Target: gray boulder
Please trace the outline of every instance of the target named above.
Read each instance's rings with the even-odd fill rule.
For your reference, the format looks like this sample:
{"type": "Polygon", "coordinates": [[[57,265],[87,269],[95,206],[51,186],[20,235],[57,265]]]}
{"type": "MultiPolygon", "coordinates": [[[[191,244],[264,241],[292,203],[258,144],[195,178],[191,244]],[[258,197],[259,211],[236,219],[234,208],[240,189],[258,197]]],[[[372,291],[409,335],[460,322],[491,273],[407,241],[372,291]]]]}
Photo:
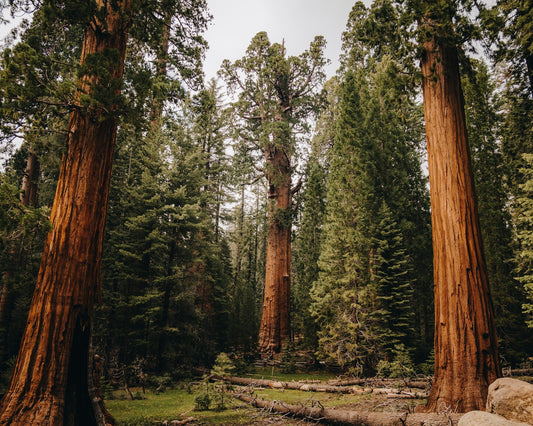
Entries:
{"type": "Polygon", "coordinates": [[[505,418],[501,416],[482,411],[471,411],[462,416],[458,422],[458,426],[523,426],[528,426],[528,423],[516,422],[512,421],[505,418]]]}
{"type": "Polygon", "coordinates": [[[486,410],[487,412],[497,414],[509,420],[533,425],[533,385],[516,379],[508,378],[500,378],[495,381],[489,386],[486,410]]]}

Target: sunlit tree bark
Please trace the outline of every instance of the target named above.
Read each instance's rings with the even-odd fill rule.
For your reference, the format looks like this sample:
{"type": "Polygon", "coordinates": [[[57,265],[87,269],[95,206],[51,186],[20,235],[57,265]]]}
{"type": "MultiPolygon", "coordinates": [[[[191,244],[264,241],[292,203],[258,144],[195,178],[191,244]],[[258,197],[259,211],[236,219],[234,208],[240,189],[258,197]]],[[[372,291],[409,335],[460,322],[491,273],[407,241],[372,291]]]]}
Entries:
{"type": "Polygon", "coordinates": [[[100,292],[100,268],[104,227],[117,125],[113,100],[119,89],[117,83],[122,76],[129,22],[130,0],[110,2],[98,0],[99,18],[94,17],[86,30],[81,59],[82,66],[86,66],[86,73],[78,82],[79,89],[75,101],[78,106],[71,114],[68,126],[68,149],[62,161],[58,184],[51,215],[53,227],[47,238],[28,319],[10,386],[0,405],[0,425],[91,425],[105,423],[104,418],[91,396],[90,358],[89,353],[94,303],[100,292]],[[109,103],[83,108],[81,103],[96,92],[97,88],[107,92],[109,103]],[[91,70],[96,60],[106,68],[108,74],[104,80],[91,70]]]}
{"type": "Polygon", "coordinates": [[[291,248],[291,223],[292,201],[291,168],[288,156],[285,151],[272,146],[266,153],[268,189],[268,218],[267,251],[265,283],[259,338],[259,344],[262,353],[268,354],[279,351],[283,342],[288,341],[290,330],[290,270],[291,248]]]}
{"type": "Polygon", "coordinates": [[[440,45],[433,38],[423,44],[422,72],[424,76],[423,89],[428,151],[428,164],[430,181],[435,283],[435,375],[432,389],[426,408],[430,411],[440,411],[449,410],[461,412],[484,409],[488,387],[501,373],[498,358],[498,350],[493,311],[479,224],[464,112],[464,105],[460,83],[456,47],[440,45]]]}

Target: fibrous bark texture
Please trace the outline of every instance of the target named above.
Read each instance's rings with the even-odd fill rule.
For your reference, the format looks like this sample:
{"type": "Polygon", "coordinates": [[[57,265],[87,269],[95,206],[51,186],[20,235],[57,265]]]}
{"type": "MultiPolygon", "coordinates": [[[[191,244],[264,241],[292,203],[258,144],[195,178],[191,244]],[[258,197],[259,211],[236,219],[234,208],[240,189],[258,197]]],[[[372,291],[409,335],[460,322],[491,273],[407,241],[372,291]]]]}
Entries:
{"type": "MultiPolygon", "coordinates": [[[[102,413],[93,405],[89,389],[91,385],[89,352],[94,302],[100,291],[100,270],[103,236],[117,123],[113,114],[98,108],[86,110],[77,107],[71,115],[68,126],[68,149],[62,160],[58,184],[51,215],[53,229],[47,237],[28,319],[10,386],[0,405],[0,425],[91,425],[104,423],[102,413]]],[[[128,23],[124,20],[129,14],[129,0],[121,0],[112,4],[99,0],[97,4],[101,8],[107,7],[106,22],[100,22],[95,18],[86,31],[81,58],[82,64],[88,55],[97,54],[110,49],[118,51],[120,60],[108,64],[111,78],[122,78],[128,23]]],[[[100,83],[95,77],[85,76],[80,79],[76,103],[81,93],[91,94],[94,87],[100,83]]]]}
{"type": "Polygon", "coordinates": [[[498,361],[498,351],[493,311],[483,251],[465,121],[464,107],[460,83],[456,48],[438,46],[433,40],[424,44],[424,56],[422,60],[424,105],[426,124],[429,174],[430,181],[435,283],[435,375],[434,382],[426,408],[430,411],[452,410],[458,413],[484,408],[488,387],[501,373],[498,361]]]}
{"type": "Polygon", "coordinates": [[[290,329],[290,275],[291,239],[291,213],[292,195],[290,162],[286,152],[273,146],[266,154],[268,186],[268,225],[266,270],[262,314],[259,336],[259,345],[261,353],[268,355],[280,351],[283,344],[289,337],[290,329]]]}

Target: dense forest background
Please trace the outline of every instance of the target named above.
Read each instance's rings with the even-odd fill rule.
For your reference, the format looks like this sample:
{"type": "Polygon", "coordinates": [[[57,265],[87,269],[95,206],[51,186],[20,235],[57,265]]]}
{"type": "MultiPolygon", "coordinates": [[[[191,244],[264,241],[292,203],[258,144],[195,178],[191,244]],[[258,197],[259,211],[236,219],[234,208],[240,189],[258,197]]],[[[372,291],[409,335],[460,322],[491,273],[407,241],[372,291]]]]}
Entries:
{"type": "MultiPolygon", "coordinates": [[[[240,361],[256,358],[266,271],[267,233],[273,221],[292,230],[290,256],[290,337],[282,349],[282,357],[304,352],[316,364],[359,375],[372,375],[402,361],[423,374],[431,372],[434,327],[431,224],[418,53],[408,2],[377,0],[369,7],[356,2],[347,20],[340,66],[336,76],[325,82],[323,53],[324,41],[318,36],[301,55],[287,57],[283,42],[271,43],[266,33],[257,33],[240,61],[223,63],[218,80],[203,81],[200,68],[205,43],[200,34],[208,19],[204,2],[180,12],[196,25],[178,30],[191,36],[187,45],[163,24],[157,37],[142,31],[154,24],[149,15],[132,26],[133,41],[128,47],[121,96],[117,101],[122,112],[117,139],[102,261],[102,297],[95,314],[93,349],[106,360],[107,374],[123,373],[131,380],[186,377],[194,367],[210,367],[220,352],[233,353],[240,361]],[[272,188],[281,177],[289,180],[290,202],[274,219],[269,213],[272,188]],[[268,134],[288,135],[284,146],[273,144],[268,134]],[[283,152],[285,164],[272,163],[268,152],[283,152]],[[274,106],[286,101],[286,115],[278,115],[274,106]]],[[[533,125],[533,2],[505,0],[490,8],[474,9],[465,1],[454,22],[461,37],[460,63],[470,146],[502,364],[507,367],[529,366],[533,352],[533,125]]],[[[39,267],[52,205],[77,76],[88,70],[78,69],[83,28],[81,13],[67,1],[61,10],[44,3],[7,38],[0,62],[0,135],[7,158],[0,172],[0,393],[7,385],[21,339],[39,267]]],[[[85,64],[98,72],[99,62],[85,64]]],[[[157,22],[171,22],[170,13],[157,22]]]]}

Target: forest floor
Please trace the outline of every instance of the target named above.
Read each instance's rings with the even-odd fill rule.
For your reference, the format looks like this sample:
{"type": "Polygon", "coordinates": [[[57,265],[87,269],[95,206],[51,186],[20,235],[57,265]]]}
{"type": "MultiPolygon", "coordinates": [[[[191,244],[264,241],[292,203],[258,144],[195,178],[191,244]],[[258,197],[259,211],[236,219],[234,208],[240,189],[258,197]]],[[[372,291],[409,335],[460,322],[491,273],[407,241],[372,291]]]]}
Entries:
{"type": "MultiPolygon", "coordinates": [[[[256,426],[271,425],[297,424],[301,425],[316,424],[315,420],[303,420],[276,414],[267,409],[258,409],[232,397],[233,393],[252,393],[252,388],[225,384],[201,382],[182,382],[176,388],[157,393],[148,390],[144,393],[139,389],[130,389],[137,399],[126,399],[125,391],[113,391],[113,399],[106,400],[106,406],[120,425],[137,426],[171,424],[203,425],[207,424],[230,425],[252,425],[256,426]],[[208,409],[199,410],[203,402],[206,409],[206,399],[210,401],[208,409]]],[[[253,397],[273,401],[280,401],[287,404],[344,409],[356,411],[385,412],[413,412],[415,405],[423,404],[425,400],[417,398],[413,399],[395,398],[388,395],[372,393],[366,391],[360,394],[315,392],[287,389],[274,389],[266,387],[253,387],[253,397]]],[[[283,374],[268,368],[254,373],[240,376],[286,382],[303,380],[322,383],[337,378],[333,374],[310,372],[298,374],[283,374]]]]}

